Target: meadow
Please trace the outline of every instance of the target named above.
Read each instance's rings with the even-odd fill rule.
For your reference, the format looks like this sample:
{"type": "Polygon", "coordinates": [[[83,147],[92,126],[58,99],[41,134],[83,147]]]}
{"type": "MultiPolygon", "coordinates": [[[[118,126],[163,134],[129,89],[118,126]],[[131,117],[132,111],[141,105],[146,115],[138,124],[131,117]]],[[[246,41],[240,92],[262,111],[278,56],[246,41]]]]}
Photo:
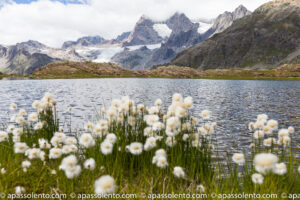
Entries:
{"type": "MultiPolygon", "coordinates": [[[[0,131],[0,189],[1,195],[13,194],[18,195],[29,193],[42,194],[67,194],[69,198],[80,198],[69,195],[88,194],[104,195],[115,194],[137,194],[136,198],[141,199],[151,198],[147,194],[184,194],[188,195],[199,194],[206,194],[205,199],[235,199],[234,194],[256,194],[258,199],[268,199],[263,194],[276,194],[278,199],[284,199],[293,194],[300,194],[300,170],[298,156],[293,150],[294,142],[293,137],[296,133],[293,127],[280,127],[280,121],[268,118],[267,114],[261,114],[253,117],[253,122],[245,122],[245,131],[250,131],[249,137],[253,138],[250,146],[251,151],[237,152],[219,152],[216,140],[218,122],[211,121],[211,111],[205,109],[200,113],[192,113],[193,101],[192,97],[184,97],[177,93],[173,95],[171,104],[166,111],[162,109],[162,100],[158,99],[151,105],[137,104],[127,96],[112,101],[109,107],[100,109],[96,117],[97,121],[87,122],[82,130],[75,131],[71,129],[65,130],[61,127],[62,123],[58,117],[57,103],[51,93],[46,93],[42,99],[33,102],[32,107],[37,111],[30,113],[23,109],[18,109],[18,104],[12,103],[10,107],[11,121],[4,123],[4,129],[0,131]]],[[[190,199],[181,195],[178,199],[190,199]]],[[[72,112],[71,106],[68,111],[72,112]]]]}

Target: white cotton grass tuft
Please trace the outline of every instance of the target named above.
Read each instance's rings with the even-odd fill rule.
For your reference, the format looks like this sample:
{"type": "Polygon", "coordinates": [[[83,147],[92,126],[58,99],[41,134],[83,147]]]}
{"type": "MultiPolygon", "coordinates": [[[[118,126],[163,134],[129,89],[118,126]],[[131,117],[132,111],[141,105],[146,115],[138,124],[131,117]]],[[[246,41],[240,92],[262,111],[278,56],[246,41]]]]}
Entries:
{"type": "Polygon", "coordinates": [[[25,154],[30,160],[40,158],[40,152],[42,151],[38,148],[30,148],[32,149],[28,149],[25,153],[25,154]]]}
{"type": "Polygon", "coordinates": [[[288,132],[291,134],[293,134],[295,131],[294,127],[290,126],[288,128],[288,132]]]}
{"type": "Polygon", "coordinates": [[[157,167],[162,168],[166,168],[168,165],[167,158],[163,156],[159,156],[157,159],[156,163],[157,167]]]}
{"type": "Polygon", "coordinates": [[[278,121],[271,119],[269,121],[268,119],[266,126],[267,126],[273,130],[277,130],[278,128],[278,121]]]}
{"type": "Polygon", "coordinates": [[[257,154],[254,158],[254,163],[256,171],[260,173],[265,174],[273,170],[273,169],[275,165],[278,161],[278,157],[274,154],[270,153],[259,153],[261,154],[257,154]]]}
{"type": "Polygon", "coordinates": [[[65,170],[72,167],[76,165],[78,161],[75,155],[70,155],[64,158],[63,159],[60,166],[59,165],[59,169],[64,170],[65,170]]]}
{"type": "Polygon", "coordinates": [[[160,131],[165,128],[163,123],[161,122],[155,122],[152,126],[152,130],[155,131],[160,131]]]}
{"type": "Polygon", "coordinates": [[[145,114],[144,119],[149,126],[151,126],[155,123],[159,121],[159,119],[158,115],[146,115],[145,114]]]}
{"type": "Polygon", "coordinates": [[[162,100],[161,99],[157,99],[155,102],[156,107],[157,106],[161,106],[162,104],[162,100]]]}
{"type": "Polygon", "coordinates": [[[200,116],[204,119],[209,119],[211,114],[212,113],[208,110],[203,110],[200,115],[202,115],[200,116]]]}
{"type": "Polygon", "coordinates": [[[148,138],[147,138],[145,143],[144,148],[145,151],[149,151],[156,147],[156,138],[154,137],[150,137],[148,138]]]}
{"type": "Polygon", "coordinates": [[[183,142],[184,141],[188,141],[189,137],[190,138],[189,134],[184,134],[182,137],[183,142]]]}
{"type": "Polygon", "coordinates": [[[255,128],[255,124],[252,122],[251,121],[248,125],[248,129],[251,131],[253,131],[255,128]]]}
{"type": "Polygon", "coordinates": [[[5,168],[1,168],[1,174],[6,174],[6,172],[7,172],[5,168]]]}
{"type": "Polygon", "coordinates": [[[264,137],[264,132],[260,130],[256,130],[258,131],[255,131],[253,135],[255,139],[259,139],[264,137]]]}
{"type": "Polygon", "coordinates": [[[49,159],[57,159],[61,157],[63,153],[62,154],[62,149],[58,148],[52,148],[51,150],[50,148],[49,155],[49,159]]]}
{"type": "Polygon", "coordinates": [[[91,134],[87,133],[85,133],[81,135],[79,140],[79,144],[86,148],[89,148],[94,146],[95,144],[95,142],[91,134]]]}
{"type": "Polygon", "coordinates": [[[24,187],[20,186],[16,186],[15,189],[15,194],[19,195],[25,193],[26,191],[24,187]]]}
{"type": "Polygon", "coordinates": [[[2,131],[0,131],[0,142],[8,141],[8,137],[9,139],[8,134],[9,133],[2,131]]]}
{"type": "Polygon", "coordinates": [[[173,93],[172,102],[181,102],[183,98],[181,94],[177,93],[175,93],[174,95],[173,93]]]}
{"type": "Polygon", "coordinates": [[[175,112],[175,116],[180,117],[178,118],[182,118],[186,116],[187,114],[187,110],[180,106],[178,106],[177,108],[176,106],[175,112]]]}
{"type": "Polygon", "coordinates": [[[59,169],[64,171],[66,176],[68,179],[72,179],[78,177],[80,175],[81,171],[81,166],[76,164],[78,163],[76,156],[72,155],[70,155],[66,157],[62,160],[60,167],[59,165],[59,169]]]}
{"type": "Polygon", "coordinates": [[[31,162],[27,160],[24,160],[22,163],[22,167],[24,172],[27,172],[28,168],[31,166],[31,162]]]}
{"type": "Polygon", "coordinates": [[[35,111],[34,113],[29,114],[28,119],[28,121],[33,122],[37,122],[38,120],[38,115],[35,111]]]}
{"type": "Polygon", "coordinates": [[[166,138],[165,144],[170,147],[174,147],[177,143],[176,139],[174,138],[176,137],[170,137],[170,136],[166,138]]]}
{"type": "Polygon", "coordinates": [[[105,142],[102,142],[100,146],[100,151],[101,149],[102,154],[107,155],[112,153],[113,151],[113,145],[112,143],[108,141],[103,141],[105,142]]]}
{"type": "Polygon", "coordinates": [[[17,105],[15,103],[11,103],[10,108],[12,110],[16,110],[17,109],[17,105]]]}
{"type": "Polygon", "coordinates": [[[129,149],[130,153],[134,155],[140,155],[142,153],[143,149],[143,144],[138,142],[134,142],[130,144],[129,149]]]}
{"type": "Polygon", "coordinates": [[[280,129],[278,132],[278,138],[285,137],[285,136],[289,136],[289,132],[288,129],[280,129]]]}
{"type": "Polygon", "coordinates": [[[276,139],[274,138],[266,138],[268,139],[264,139],[263,144],[263,145],[267,147],[271,147],[272,145],[276,144],[276,139]]]}
{"type": "Polygon", "coordinates": [[[28,147],[26,143],[18,142],[14,144],[14,151],[16,154],[21,153],[19,154],[23,154],[27,151],[28,147]]]}
{"type": "Polygon", "coordinates": [[[232,158],[233,162],[234,162],[239,165],[244,165],[245,163],[245,158],[244,154],[240,153],[236,153],[234,154],[233,154],[232,158]]]}
{"type": "Polygon", "coordinates": [[[60,132],[55,132],[54,137],[56,137],[61,141],[59,142],[63,142],[65,140],[66,136],[64,133],[60,132]]]}
{"type": "Polygon", "coordinates": [[[103,195],[106,194],[110,194],[115,193],[116,187],[114,178],[108,175],[103,175],[105,176],[102,176],[98,179],[95,181],[94,186],[94,190],[95,194],[103,195]]]}
{"type": "Polygon", "coordinates": [[[264,180],[264,178],[261,174],[255,173],[256,174],[252,174],[251,179],[252,177],[252,182],[256,184],[262,184],[264,180]]]}
{"type": "Polygon", "coordinates": [[[34,130],[39,130],[43,128],[43,123],[41,122],[39,122],[34,125],[34,130]]]}
{"type": "Polygon", "coordinates": [[[274,165],[273,171],[274,173],[279,175],[283,175],[287,172],[287,168],[285,163],[278,163],[274,165]]]}
{"type": "Polygon", "coordinates": [[[80,165],[76,165],[72,167],[71,167],[66,170],[65,171],[65,175],[66,175],[68,179],[73,179],[79,176],[81,172],[81,167],[80,165]]]}
{"type": "Polygon", "coordinates": [[[184,99],[183,107],[185,108],[188,108],[189,109],[193,107],[193,98],[189,96],[185,98],[184,99]]]}
{"type": "Polygon", "coordinates": [[[266,122],[268,119],[268,115],[264,114],[259,114],[257,117],[257,121],[266,122]]]}
{"type": "Polygon", "coordinates": [[[85,130],[91,132],[93,130],[94,126],[94,124],[90,122],[87,122],[85,125],[85,130]]]}
{"type": "Polygon", "coordinates": [[[93,170],[95,169],[96,165],[96,163],[94,159],[92,158],[88,159],[84,162],[84,168],[92,171],[93,170]]]}
{"type": "Polygon", "coordinates": [[[174,176],[178,178],[184,178],[185,177],[185,173],[182,167],[176,166],[175,168],[174,166],[173,172],[174,176]]]}
{"type": "Polygon", "coordinates": [[[155,156],[162,156],[166,157],[167,155],[166,151],[163,149],[159,149],[155,152],[155,156]]]}
{"type": "Polygon", "coordinates": [[[40,149],[50,149],[51,147],[51,146],[48,141],[49,140],[43,139],[45,138],[40,138],[38,141],[40,149]]]}
{"type": "Polygon", "coordinates": [[[74,137],[69,137],[71,136],[67,137],[66,137],[64,141],[64,144],[69,145],[76,145],[77,143],[77,139],[74,137]]]}
{"type": "Polygon", "coordinates": [[[13,131],[13,135],[15,136],[19,136],[23,135],[23,128],[15,128],[13,131]]]}
{"type": "Polygon", "coordinates": [[[105,139],[106,140],[113,144],[117,141],[117,136],[113,133],[111,133],[107,135],[105,139]]]}

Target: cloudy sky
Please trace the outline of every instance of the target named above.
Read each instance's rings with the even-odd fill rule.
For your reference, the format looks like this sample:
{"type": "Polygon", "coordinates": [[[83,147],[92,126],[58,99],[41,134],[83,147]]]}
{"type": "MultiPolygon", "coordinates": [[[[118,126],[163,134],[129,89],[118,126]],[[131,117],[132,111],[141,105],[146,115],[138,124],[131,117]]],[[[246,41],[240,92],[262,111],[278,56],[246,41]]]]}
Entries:
{"type": "Polygon", "coordinates": [[[225,11],[232,11],[241,4],[242,4],[252,11],[262,4],[270,0],[0,0],[0,44],[9,45],[13,44],[31,39],[36,40],[53,47],[60,47],[65,40],[74,40],[81,36],[92,35],[100,35],[108,39],[114,38],[122,32],[129,31],[133,28],[137,20],[144,14],[156,20],[162,20],[167,18],[176,11],[185,13],[189,18],[194,19],[202,18],[206,19],[210,19],[214,18],[225,11]]]}

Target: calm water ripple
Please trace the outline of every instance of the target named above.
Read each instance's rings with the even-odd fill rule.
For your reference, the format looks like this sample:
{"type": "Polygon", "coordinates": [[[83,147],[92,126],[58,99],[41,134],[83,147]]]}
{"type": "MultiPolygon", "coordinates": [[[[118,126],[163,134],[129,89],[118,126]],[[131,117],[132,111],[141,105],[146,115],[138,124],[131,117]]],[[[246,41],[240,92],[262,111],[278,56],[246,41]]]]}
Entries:
{"type": "MultiPolygon", "coordinates": [[[[7,112],[10,104],[14,102],[18,104],[19,108],[24,108],[32,110],[31,105],[33,101],[41,98],[45,92],[49,92],[53,94],[58,102],[58,108],[61,112],[62,120],[69,120],[68,107],[73,107],[72,114],[72,128],[82,128],[85,121],[92,120],[96,113],[104,105],[108,105],[112,99],[127,95],[134,99],[136,103],[144,103],[150,106],[157,98],[161,98],[166,106],[170,104],[173,93],[178,92],[186,96],[191,95],[194,100],[194,105],[193,112],[197,117],[202,109],[210,109],[213,113],[213,118],[218,124],[217,134],[220,147],[234,150],[243,148],[251,142],[251,138],[247,129],[247,124],[255,119],[257,114],[266,113],[270,118],[277,119],[281,127],[294,126],[298,133],[300,129],[300,81],[259,81],[237,80],[213,80],[167,79],[141,79],[137,78],[119,79],[116,78],[112,79],[86,79],[64,80],[18,80],[0,81],[0,122],[5,122],[8,118],[7,112]]],[[[300,134],[297,135],[297,141],[295,145],[300,147],[300,134]]]]}

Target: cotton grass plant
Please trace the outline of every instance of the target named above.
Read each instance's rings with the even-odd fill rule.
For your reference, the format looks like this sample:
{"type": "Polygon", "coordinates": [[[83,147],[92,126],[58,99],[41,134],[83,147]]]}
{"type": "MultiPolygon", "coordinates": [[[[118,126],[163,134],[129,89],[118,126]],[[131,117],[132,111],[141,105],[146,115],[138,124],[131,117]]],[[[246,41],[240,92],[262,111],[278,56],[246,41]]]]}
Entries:
{"type": "Polygon", "coordinates": [[[10,121],[0,133],[0,160],[1,168],[0,191],[6,193],[74,193],[106,194],[113,193],[190,193],[277,193],[300,193],[299,165],[295,155],[292,151],[294,128],[280,129],[277,120],[269,119],[266,114],[258,115],[256,120],[248,125],[253,141],[248,151],[240,152],[227,152],[227,156],[221,156],[216,145],[217,123],[210,120],[211,112],[207,109],[193,116],[191,112],[194,100],[190,97],[183,98],[179,93],[173,94],[172,103],[166,111],[162,109],[163,101],[157,98],[153,106],[148,107],[142,104],[136,105],[134,101],[127,96],[113,100],[109,108],[101,108],[97,121],[86,123],[83,131],[75,132],[64,132],[57,116],[56,102],[50,93],[46,93],[42,99],[33,102],[32,107],[37,111],[30,113],[23,109],[18,110],[17,104],[11,104],[10,108],[13,113],[10,121]]]}

